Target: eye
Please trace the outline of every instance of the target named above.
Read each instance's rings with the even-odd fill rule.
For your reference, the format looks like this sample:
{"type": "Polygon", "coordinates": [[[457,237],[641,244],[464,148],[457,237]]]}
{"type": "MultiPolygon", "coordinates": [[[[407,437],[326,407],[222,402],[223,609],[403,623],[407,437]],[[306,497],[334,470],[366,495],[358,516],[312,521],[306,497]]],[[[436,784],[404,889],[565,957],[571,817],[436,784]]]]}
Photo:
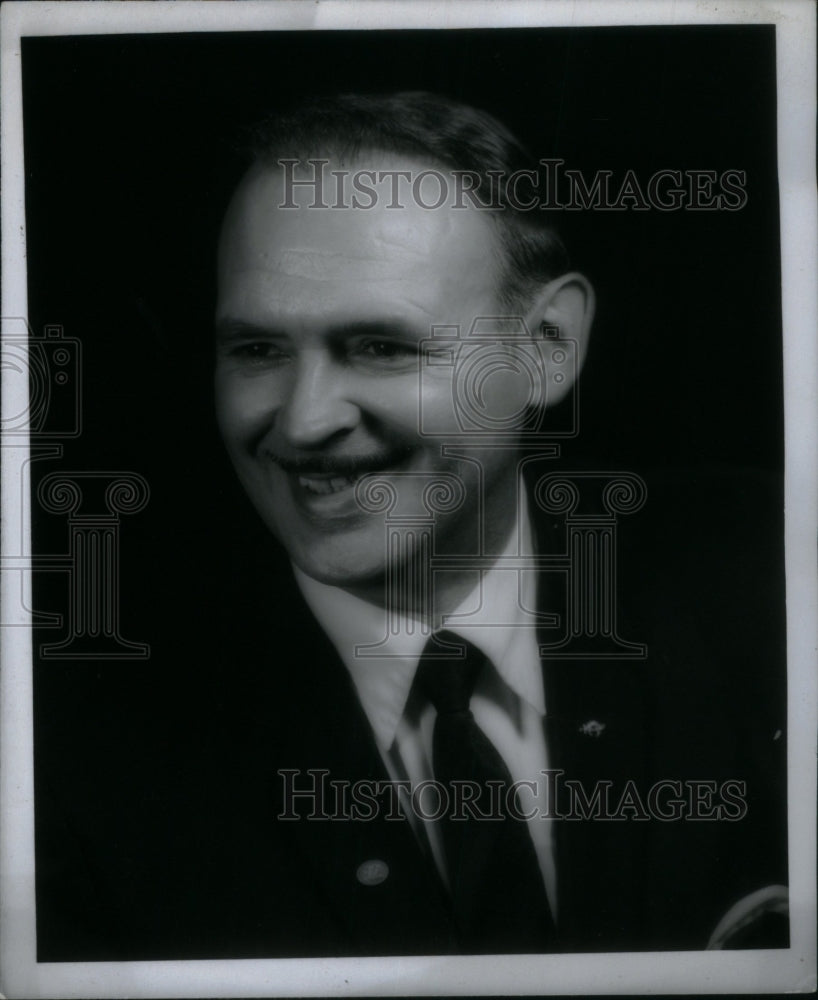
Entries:
{"type": "Polygon", "coordinates": [[[408,345],[387,341],[373,341],[364,347],[363,352],[379,358],[388,358],[408,356],[414,353],[408,345]]]}
{"type": "Polygon", "coordinates": [[[390,366],[410,365],[417,362],[418,355],[418,345],[406,341],[385,339],[367,339],[351,346],[350,353],[351,357],[365,363],[376,364],[384,366],[390,366]]]}
{"type": "Polygon", "coordinates": [[[228,352],[230,357],[242,363],[255,365],[276,364],[286,361],[288,357],[287,353],[277,344],[267,341],[254,341],[232,345],[228,352]]]}

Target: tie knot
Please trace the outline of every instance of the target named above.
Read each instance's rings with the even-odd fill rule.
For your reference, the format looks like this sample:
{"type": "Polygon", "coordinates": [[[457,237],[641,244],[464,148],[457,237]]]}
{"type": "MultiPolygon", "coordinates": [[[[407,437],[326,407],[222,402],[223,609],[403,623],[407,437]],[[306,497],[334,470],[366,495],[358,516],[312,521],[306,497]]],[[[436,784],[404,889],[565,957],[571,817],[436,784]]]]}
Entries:
{"type": "Polygon", "coordinates": [[[416,686],[435,708],[439,716],[469,712],[470,701],[480,670],[487,659],[474,645],[451,633],[438,633],[429,640],[420,659],[415,680],[416,686]],[[440,652],[436,639],[465,648],[465,656],[455,659],[456,649],[451,649],[451,658],[440,652]]]}

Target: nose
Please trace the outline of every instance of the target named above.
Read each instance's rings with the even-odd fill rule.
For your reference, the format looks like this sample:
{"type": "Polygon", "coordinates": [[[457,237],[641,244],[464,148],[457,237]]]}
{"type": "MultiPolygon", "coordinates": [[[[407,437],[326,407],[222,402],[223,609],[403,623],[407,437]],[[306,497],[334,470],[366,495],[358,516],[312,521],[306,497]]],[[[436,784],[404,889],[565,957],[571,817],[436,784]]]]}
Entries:
{"type": "Polygon", "coordinates": [[[321,445],[338,435],[352,430],[360,420],[359,407],[347,397],[347,382],[343,368],[324,352],[305,352],[298,358],[289,392],[279,412],[277,422],[278,430],[291,446],[298,448],[313,448],[321,445]]]}

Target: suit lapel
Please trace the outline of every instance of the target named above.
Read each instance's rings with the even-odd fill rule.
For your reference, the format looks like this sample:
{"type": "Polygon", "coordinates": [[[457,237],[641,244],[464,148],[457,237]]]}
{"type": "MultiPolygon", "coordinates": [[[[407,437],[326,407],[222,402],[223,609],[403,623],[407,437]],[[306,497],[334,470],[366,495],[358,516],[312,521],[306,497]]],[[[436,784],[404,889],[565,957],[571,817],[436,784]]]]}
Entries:
{"type": "Polygon", "coordinates": [[[454,952],[456,948],[446,899],[433,866],[428,861],[398,803],[366,717],[344,665],[305,605],[301,610],[303,615],[301,669],[288,687],[288,699],[310,709],[287,713],[280,724],[276,753],[278,764],[277,798],[279,814],[298,814],[300,818],[278,821],[280,832],[299,856],[312,882],[312,890],[323,897],[352,946],[360,954],[424,954],[454,952]],[[316,789],[317,797],[303,796],[287,802],[290,789],[316,789]],[[296,772],[282,778],[281,771],[296,772]]]}

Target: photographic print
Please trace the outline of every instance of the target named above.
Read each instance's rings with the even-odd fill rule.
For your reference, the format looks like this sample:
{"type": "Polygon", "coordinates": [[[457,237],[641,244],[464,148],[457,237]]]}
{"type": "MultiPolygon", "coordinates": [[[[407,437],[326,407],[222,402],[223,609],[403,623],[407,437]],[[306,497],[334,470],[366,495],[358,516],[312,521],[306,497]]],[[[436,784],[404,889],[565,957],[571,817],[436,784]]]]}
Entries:
{"type": "Polygon", "coordinates": [[[814,989],[815,181],[808,134],[814,123],[814,11],[809,4],[743,5],[723,19],[715,7],[604,4],[412,5],[314,4],[64,4],[47,23],[45,4],[7,4],[3,12],[3,757],[3,992],[11,996],[800,991],[814,989]]]}

